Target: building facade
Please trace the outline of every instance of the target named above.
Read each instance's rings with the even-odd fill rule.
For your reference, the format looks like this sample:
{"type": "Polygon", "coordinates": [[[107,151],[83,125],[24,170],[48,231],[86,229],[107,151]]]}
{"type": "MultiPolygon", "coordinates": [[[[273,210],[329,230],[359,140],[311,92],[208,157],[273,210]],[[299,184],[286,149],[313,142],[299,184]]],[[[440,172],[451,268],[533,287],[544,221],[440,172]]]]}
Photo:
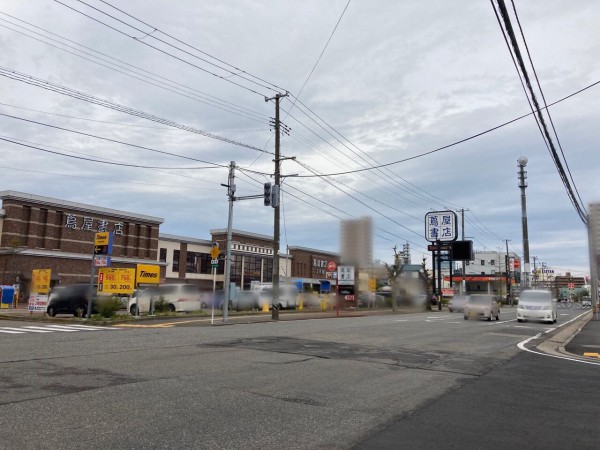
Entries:
{"type": "Polygon", "coordinates": [[[0,213],[0,263],[3,284],[18,285],[22,295],[27,295],[33,269],[51,269],[51,285],[89,282],[96,232],[113,232],[111,267],[135,268],[136,264],[155,264],[157,260],[159,228],[164,219],[117,210],[13,191],[2,191],[0,195],[2,206],[0,213]]]}

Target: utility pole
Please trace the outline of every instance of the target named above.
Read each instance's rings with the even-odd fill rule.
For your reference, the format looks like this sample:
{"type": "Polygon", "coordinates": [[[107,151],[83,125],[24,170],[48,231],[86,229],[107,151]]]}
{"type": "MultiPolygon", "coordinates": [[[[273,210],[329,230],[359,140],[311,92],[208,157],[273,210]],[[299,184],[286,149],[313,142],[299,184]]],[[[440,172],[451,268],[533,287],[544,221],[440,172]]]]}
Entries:
{"type": "Polygon", "coordinates": [[[279,296],[279,277],[280,261],[279,257],[280,237],[280,210],[279,199],[280,177],[280,112],[280,98],[289,96],[287,92],[284,94],[277,93],[273,98],[265,98],[265,101],[275,100],[275,160],[274,185],[275,193],[273,197],[275,199],[274,210],[274,221],[273,268],[273,282],[272,319],[277,321],[279,318],[278,302],[279,296]]]}
{"type": "Polygon", "coordinates": [[[231,264],[231,251],[232,229],[233,203],[235,199],[235,192],[236,188],[234,183],[235,179],[235,162],[231,160],[229,168],[228,185],[222,185],[228,188],[229,209],[227,233],[226,252],[224,282],[224,297],[222,305],[222,310],[223,322],[227,321],[230,292],[231,264]]]}
{"type": "Polygon", "coordinates": [[[538,282],[537,268],[536,263],[538,258],[535,256],[532,257],[533,261],[533,269],[532,276],[533,280],[532,281],[532,286],[537,288],[538,282]]]}
{"type": "Polygon", "coordinates": [[[522,276],[522,285],[525,289],[530,287],[530,282],[529,278],[530,274],[529,244],[528,237],[527,219],[526,206],[526,195],[525,190],[528,184],[525,180],[527,172],[523,169],[526,167],[528,160],[525,156],[518,159],[519,173],[519,181],[518,185],[521,191],[522,228],[523,240],[523,249],[524,253],[523,258],[524,259],[522,276]]]}
{"type": "Polygon", "coordinates": [[[506,303],[512,306],[512,302],[511,289],[512,279],[510,269],[510,258],[509,254],[508,245],[509,239],[505,239],[506,247],[505,265],[506,277],[506,293],[507,291],[506,303]]]}
{"type": "MultiPolygon", "coordinates": [[[[466,295],[466,277],[465,270],[466,272],[465,260],[463,260],[462,263],[462,272],[461,293],[462,295],[466,295]]],[[[465,209],[461,207],[460,213],[461,211],[461,221],[462,236],[461,238],[463,242],[465,240],[465,236],[464,215],[465,209]]],[[[469,211],[468,209],[465,211],[469,211]]]]}

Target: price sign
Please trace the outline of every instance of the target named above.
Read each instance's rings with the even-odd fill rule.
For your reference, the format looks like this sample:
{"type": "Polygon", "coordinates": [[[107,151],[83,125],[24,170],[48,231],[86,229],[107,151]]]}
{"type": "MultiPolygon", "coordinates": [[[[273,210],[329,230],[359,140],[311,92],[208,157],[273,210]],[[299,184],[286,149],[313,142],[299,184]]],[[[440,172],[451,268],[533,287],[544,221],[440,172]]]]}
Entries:
{"type": "Polygon", "coordinates": [[[124,294],[129,295],[133,293],[135,286],[135,269],[117,268],[103,268],[99,270],[98,281],[99,279],[98,288],[98,294],[124,294]]]}

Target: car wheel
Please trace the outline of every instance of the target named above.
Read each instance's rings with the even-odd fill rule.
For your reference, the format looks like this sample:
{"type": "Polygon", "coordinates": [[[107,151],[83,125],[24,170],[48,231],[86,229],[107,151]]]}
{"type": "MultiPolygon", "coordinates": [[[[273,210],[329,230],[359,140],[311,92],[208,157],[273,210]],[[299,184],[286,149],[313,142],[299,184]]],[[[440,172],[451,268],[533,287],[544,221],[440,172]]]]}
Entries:
{"type": "Polygon", "coordinates": [[[500,319],[500,313],[498,312],[496,316],[496,320],[499,321],[500,319]]]}
{"type": "Polygon", "coordinates": [[[136,314],[136,305],[134,304],[135,305],[131,305],[130,310],[130,314],[133,316],[137,315],[136,314]]]}
{"type": "Polygon", "coordinates": [[[487,320],[489,321],[493,321],[492,320],[493,315],[491,311],[490,314],[487,320]]]}
{"type": "Polygon", "coordinates": [[[448,308],[448,311],[451,313],[454,311],[450,308],[448,308]]]}
{"type": "Polygon", "coordinates": [[[206,309],[208,306],[206,302],[201,302],[201,307],[202,309],[206,309]]]}
{"type": "Polygon", "coordinates": [[[521,319],[517,319],[519,323],[522,322],[524,321],[521,319]]]}
{"type": "Polygon", "coordinates": [[[55,317],[56,315],[56,311],[54,307],[55,306],[49,306],[47,310],[47,314],[52,317],[55,317]]]}
{"type": "Polygon", "coordinates": [[[464,317],[464,320],[468,320],[468,316],[466,315],[462,316],[464,317]]]}
{"type": "Polygon", "coordinates": [[[176,309],[174,305],[173,304],[169,304],[168,306],[169,312],[176,312],[176,309]]]}

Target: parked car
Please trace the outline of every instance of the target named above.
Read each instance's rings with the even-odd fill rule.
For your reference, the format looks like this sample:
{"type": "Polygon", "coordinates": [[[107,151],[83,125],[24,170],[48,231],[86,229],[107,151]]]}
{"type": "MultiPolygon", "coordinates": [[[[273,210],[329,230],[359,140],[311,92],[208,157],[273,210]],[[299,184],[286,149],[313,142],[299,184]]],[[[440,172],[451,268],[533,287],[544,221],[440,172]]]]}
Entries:
{"type": "MultiPolygon", "coordinates": [[[[54,288],[50,295],[49,302],[47,308],[47,314],[53,318],[58,314],[73,314],[75,317],[87,314],[90,284],[72,284],[74,285],[62,286],[58,288],[54,288]]],[[[92,313],[97,313],[97,307],[95,291],[93,288],[92,307],[92,313]]]]}
{"type": "Polygon", "coordinates": [[[583,297],[581,302],[581,306],[587,307],[591,307],[591,298],[589,297],[583,297]]]}
{"type": "MultiPolygon", "coordinates": [[[[142,290],[137,290],[131,298],[129,299],[127,309],[132,315],[136,315],[136,305],[137,303],[138,313],[149,313],[151,301],[154,304],[161,299],[167,302],[169,311],[174,312],[188,312],[201,310],[204,297],[198,286],[191,284],[166,284],[164,285],[158,285],[154,287],[148,287],[142,290]]],[[[206,298],[204,301],[209,302],[206,298]]]]}
{"type": "Polygon", "coordinates": [[[468,297],[465,303],[463,312],[465,321],[471,318],[485,318],[490,322],[494,316],[498,321],[500,317],[499,305],[494,296],[482,294],[473,294],[468,297]]]}
{"type": "Polygon", "coordinates": [[[467,296],[454,296],[449,300],[448,305],[448,311],[452,313],[453,312],[463,312],[464,310],[464,306],[467,300],[467,296]]]}
{"type": "MultiPolygon", "coordinates": [[[[299,292],[297,286],[290,284],[279,284],[278,301],[278,309],[295,309],[298,305],[298,300],[299,292]]],[[[266,305],[268,305],[270,309],[272,302],[273,290],[272,283],[260,283],[260,284],[253,286],[253,291],[258,292],[260,308],[261,309],[266,305]]]]}
{"type": "Polygon", "coordinates": [[[236,311],[245,310],[249,310],[260,309],[260,296],[258,291],[240,291],[235,294],[232,300],[231,305],[231,309],[236,311]]]}
{"type": "Polygon", "coordinates": [[[556,301],[553,299],[550,291],[542,290],[528,290],[521,292],[520,301],[517,307],[517,318],[518,322],[522,322],[526,320],[539,320],[554,323],[557,321],[557,312],[556,301]]]}

